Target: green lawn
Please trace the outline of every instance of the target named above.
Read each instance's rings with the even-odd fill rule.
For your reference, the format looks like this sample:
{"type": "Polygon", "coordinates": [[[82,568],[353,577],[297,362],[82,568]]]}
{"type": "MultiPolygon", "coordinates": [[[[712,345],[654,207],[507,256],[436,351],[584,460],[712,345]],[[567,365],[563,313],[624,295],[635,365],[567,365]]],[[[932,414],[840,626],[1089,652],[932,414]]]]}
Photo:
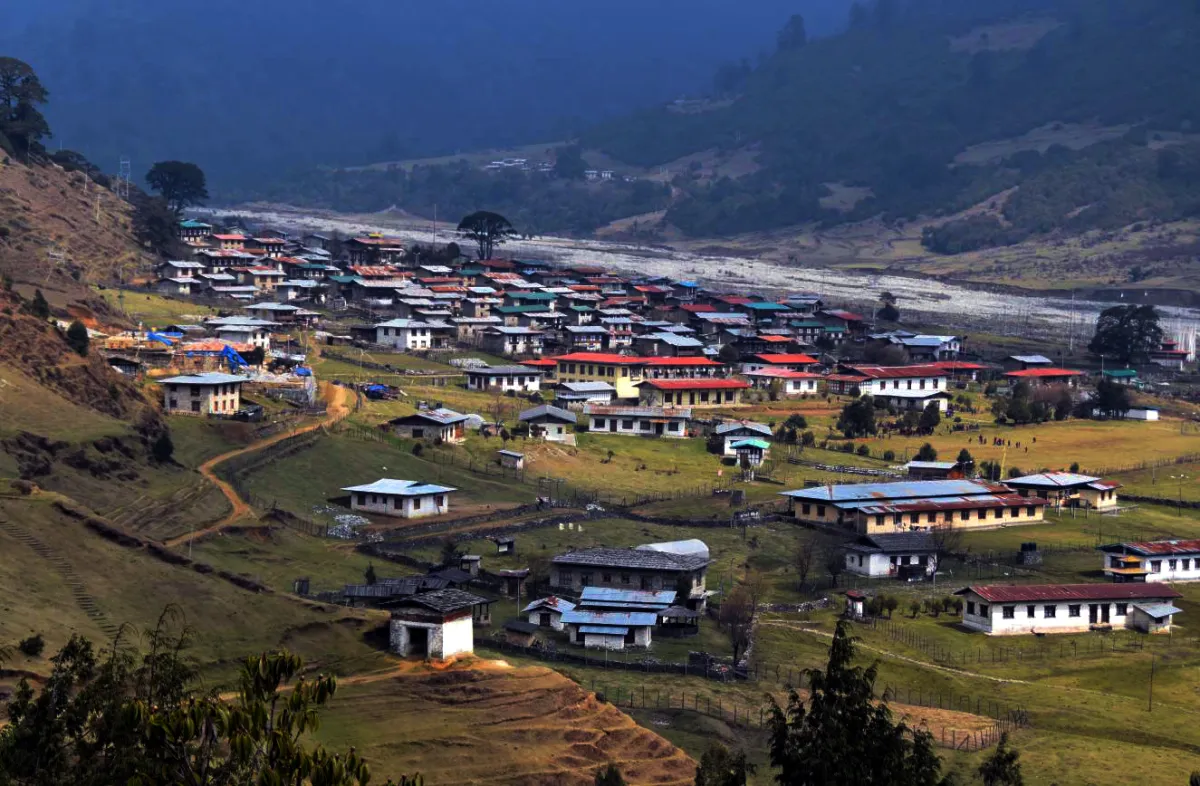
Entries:
{"type": "Polygon", "coordinates": [[[105,436],[118,436],[130,433],[129,424],[86,407],[74,403],[44,387],[15,368],[7,365],[0,365],[0,426],[0,439],[25,431],[52,439],[73,442],[89,442],[105,436]]]}
{"type": "Polygon", "coordinates": [[[228,421],[215,421],[204,418],[184,417],[174,417],[169,420],[171,437],[175,448],[174,459],[188,468],[194,468],[215,456],[246,446],[252,442],[255,428],[253,424],[228,421]]]}
{"type": "MultiPolygon", "coordinates": [[[[1111,479],[1121,483],[1123,487],[1119,492],[1171,500],[1200,501],[1200,463],[1187,463],[1115,474],[1111,479]]],[[[1197,515],[1194,510],[1190,515],[1197,515]]]]}
{"type": "Polygon", "coordinates": [[[245,479],[251,491],[256,495],[304,517],[327,521],[332,514],[327,510],[329,499],[344,496],[340,489],[347,486],[369,483],[382,478],[417,480],[454,486],[461,492],[451,499],[451,511],[484,512],[493,506],[532,502],[537,492],[530,486],[514,483],[501,477],[487,477],[413,456],[410,449],[401,449],[397,444],[408,446],[412,443],[362,441],[343,435],[320,436],[313,447],[279,459],[252,473],[245,479]]]}
{"type": "Polygon", "coordinates": [[[96,290],[112,307],[125,312],[133,320],[145,323],[145,328],[162,327],[172,323],[197,323],[206,318],[218,315],[218,309],[212,307],[151,293],[125,291],[113,289],[96,290]]]}
{"type": "Polygon", "coordinates": [[[354,542],[312,537],[281,527],[273,527],[221,534],[196,543],[193,547],[194,558],[230,572],[250,577],[280,592],[292,592],[295,578],[309,577],[312,591],[338,589],[349,583],[362,583],[368,566],[373,564],[379,577],[408,575],[414,571],[404,566],[372,559],[356,551],[354,542]]]}

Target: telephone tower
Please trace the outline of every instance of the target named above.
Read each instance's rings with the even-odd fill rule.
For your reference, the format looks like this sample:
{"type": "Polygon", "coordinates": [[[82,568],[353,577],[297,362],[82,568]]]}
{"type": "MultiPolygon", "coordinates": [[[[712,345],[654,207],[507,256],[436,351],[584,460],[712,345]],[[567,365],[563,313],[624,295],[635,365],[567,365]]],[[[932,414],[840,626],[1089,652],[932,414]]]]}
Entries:
{"type": "Polygon", "coordinates": [[[128,200],[130,195],[131,179],[132,172],[130,159],[126,157],[121,157],[119,164],[119,172],[116,187],[116,191],[117,195],[124,199],[128,200]]]}

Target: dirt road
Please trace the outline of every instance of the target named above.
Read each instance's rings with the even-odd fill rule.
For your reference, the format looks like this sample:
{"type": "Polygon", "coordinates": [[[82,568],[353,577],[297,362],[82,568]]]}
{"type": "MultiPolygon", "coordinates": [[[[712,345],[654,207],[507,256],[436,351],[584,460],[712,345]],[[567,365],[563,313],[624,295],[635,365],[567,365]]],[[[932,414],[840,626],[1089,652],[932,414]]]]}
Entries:
{"type": "Polygon", "coordinates": [[[349,414],[349,408],[345,402],[349,392],[342,386],[329,386],[325,388],[328,393],[326,416],[320,421],[292,431],[285,431],[241,448],[213,457],[198,467],[198,471],[219,489],[229,502],[232,508],[229,514],[212,525],[165,541],[168,547],[180,546],[224,529],[244,518],[256,516],[253,510],[231,485],[216,474],[215,468],[224,462],[236,457],[257,451],[291,437],[334,425],[349,414]]]}

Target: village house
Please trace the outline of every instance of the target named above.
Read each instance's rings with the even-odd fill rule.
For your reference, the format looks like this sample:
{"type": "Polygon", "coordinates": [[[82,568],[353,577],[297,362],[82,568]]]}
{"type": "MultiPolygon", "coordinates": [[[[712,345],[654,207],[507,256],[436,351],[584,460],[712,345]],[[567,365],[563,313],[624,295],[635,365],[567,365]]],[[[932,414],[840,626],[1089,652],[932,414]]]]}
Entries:
{"type": "Polygon", "coordinates": [[[448,322],[455,328],[457,342],[468,344],[476,344],[482,341],[483,334],[488,328],[501,326],[502,322],[498,317],[451,317],[448,322]]]}
{"type": "Polygon", "coordinates": [[[644,356],[675,357],[692,357],[702,355],[705,343],[685,333],[660,331],[638,335],[633,338],[633,348],[640,354],[644,356]]]}
{"type": "Polygon", "coordinates": [[[218,250],[231,251],[243,251],[245,247],[246,239],[244,235],[232,233],[227,233],[223,234],[214,234],[210,235],[210,242],[213,242],[218,250]]]}
{"type": "Polygon", "coordinates": [[[482,349],[493,354],[514,356],[529,355],[540,355],[544,348],[544,333],[534,328],[522,326],[491,326],[482,331],[480,342],[482,349]]]}
{"type": "Polygon", "coordinates": [[[657,614],[653,612],[625,611],[595,611],[576,608],[563,614],[562,619],[571,642],[585,647],[618,651],[623,650],[628,646],[647,648],[652,645],[652,631],[658,620],[657,614]]]}
{"type": "Polygon", "coordinates": [[[178,297],[189,297],[200,288],[197,278],[180,276],[161,278],[155,282],[155,291],[162,295],[178,297]]]}
{"type": "Polygon", "coordinates": [[[507,365],[505,366],[477,366],[464,369],[469,390],[485,392],[504,392],[513,391],[531,393],[540,390],[541,370],[521,365],[507,365]]]}
{"type": "Polygon", "coordinates": [[[946,361],[956,360],[962,350],[962,340],[959,336],[918,334],[908,331],[898,330],[884,333],[874,334],[868,337],[876,346],[895,346],[904,350],[910,360],[915,363],[946,361]]]}
{"type": "Polygon", "coordinates": [[[547,628],[559,631],[564,629],[562,615],[575,609],[575,604],[565,599],[554,596],[549,596],[531,602],[522,610],[522,614],[526,615],[528,622],[535,624],[542,628],[547,628]]]}
{"type": "Polygon", "coordinates": [[[421,657],[441,660],[473,653],[474,622],[480,608],[486,608],[490,601],[460,589],[446,588],[416,595],[398,600],[391,613],[389,629],[390,650],[401,657],[421,657]]]}
{"type": "Polygon", "coordinates": [[[498,462],[502,468],[514,470],[524,470],[525,454],[520,452],[502,449],[497,451],[498,462]]]}
{"type": "Polygon", "coordinates": [[[373,483],[342,488],[341,490],[350,493],[351,510],[404,518],[415,518],[442,515],[449,511],[449,495],[458,490],[452,487],[407,480],[381,479],[373,483]]]}
{"type": "Polygon", "coordinates": [[[1050,367],[1052,368],[1031,368],[1023,370],[1006,372],[1002,377],[1011,384],[1023,382],[1033,386],[1050,385],[1063,385],[1075,387],[1085,372],[1076,370],[1050,367]]]}
{"type": "Polygon", "coordinates": [[[764,368],[759,370],[746,372],[743,375],[755,389],[770,390],[777,384],[779,393],[786,397],[818,395],[820,391],[819,384],[824,378],[819,374],[811,372],[797,371],[780,368],[764,368]]]}
{"type": "Polygon", "coordinates": [[[911,460],[904,465],[908,478],[912,480],[932,480],[961,479],[966,477],[972,471],[973,466],[957,461],[929,461],[911,460]]]}
{"type": "Polygon", "coordinates": [[[734,421],[721,424],[715,427],[713,433],[722,440],[722,456],[734,456],[733,443],[743,440],[755,438],[767,440],[773,439],[773,433],[768,425],[750,421],[734,421]]]}
{"type": "Polygon", "coordinates": [[[580,351],[584,352],[599,351],[603,349],[608,336],[608,330],[600,326],[581,326],[567,325],[562,330],[561,341],[568,351],[580,351]]]}
{"type": "Polygon", "coordinates": [[[572,406],[582,406],[588,404],[609,405],[616,399],[616,388],[606,382],[564,382],[557,385],[555,397],[556,402],[572,406]]]}
{"type": "Polygon", "coordinates": [[[827,326],[841,329],[852,336],[862,335],[866,332],[867,322],[866,318],[859,314],[845,310],[837,309],[821,309],[816,312],[815,318],[827,326]]]}
{"type": "Polygon", "coordinates": [[[229,374],[213,372],[164,378],[158,381],[164,391],[164,411],[169,414],[233,416],[241,407],[240,396],[241,386],[247,382],[248,378],[229,374]]]}
{"type": "Polygon", "coordinates": [[[937,546],[932,536],[925,532],[907,532],[903,533],[882,533],[863,535],[845,547],[845,567],[848,572],[872,578],[898,578],[904,580],[922,580],[936,573],[937,557],[937,546]]]}
{"type": "Polygon", "coordinates": [[[874,394],[875,401],[888,408],[902,411],[907,410],[923,411],[932,405],[936,407],[944,415],[949,409],[952,395],[944,390],[937,391],[929,390],[890,390],[874,394]]]}
{"type": "Polygon", "coordinates": [[[589,431],[593,433],[601,433],[639,436],[684,438],[688,436],[687,428],[691,418],[691,410],[686,408],[679,409],[645,406],[608,406],[586,405],[582,412],[589,420],[589,431]]]}
{"type": "Polygon", "coordinates": [[[449,339],[452,329],[448,323],[434,321],[430,322],[408,319],[395,319],[375,325],[375,343],[403,350],[425,350],[449,346],[449,339]]]}
{"type": "Polygon", "coordinates": [[[179,222],[177,228],[177,234],[181,241],[202,241],[208,238],[213,232],[213,226],[207,223],[194,219],[186,219],[179,222]]]}
{"type": "Polygon", "coordinates": [[[1038,497],[1057,509],[1065,507],[1084,507],[1099,510],[1116,508],[1118,483],[1105,481],[1097,477],[1062,471],[1052,471],[1008,479],[1005,483],[1023,497],[1038,497]]]}
{"type": "Polygon", "coordinates": [[[1033,369],[1048,369],[1054,366],[1054,361],[1047,357],[1040,355],[1014,355],[1006,357],[1002,363],[1003,370],[1008,371],[1023,371],[1033,369]]]}
{"type": "Polygon", "coordinates": [[[1128,628],[1147,633],[1170,631],[1174,615],[1181,612],[1172,603],[1182,595],[1165,584],[1147,583],[1094,583],[1057,585],[1003,585],[969,586],[954,593],[963,598],[962,626],[991,635],[1006,635],[1085,632],[1096,629],[1128,628]]]}
{"type": "Polygon", "coordinates": [[[819,360],[811,355],[800,353],[759,353],[751,356],[747,359],[742,361],[741,365],[743,372],[751,372],[769,369],[775,369],[799,372],[808,371],[819,364],[819,360]]]}
{"type": "Polygon", "coordinates": [[[1191,353],[1186,349],[1179,348],[1177,341],[1164,339],[1159,348],[1149,353],[1149,361],[1157,366],[1183,372],[1185,363],[1191,359],[1191,353]]]}
{"type": "Polygon", "coordinates": [[[869,395],[876,396],[890,392],[905,391],[945,391],[947,387],[947,373],[941,366],[934,364],[922,364],[903,366],[889,366],[857,365],[840,367],[837,373],[828,375],[826,379],[830,392],[839,395],[869,395]]]}
{"type": "Polygon", "coordinates": [[[789,498],[788,512],[801,522],[866,534],[927,530],[939,527],[971,528],[976,529],[1042,522],[1047,501],[1036,497],[1022,497],[1006,486],[970,480],[939,480],[827,485],[780,493],[789,498]]]}
{"type": "Polygon", "coordinates": [[[749,438],[732,442],[731,447],[737,460],[737,465],[744,468],[755,468],[760,466],[765,462],[771,446],[769,441],[759,438],[749,438]]]}
{"type": "Polygon", "coordinates": [[[751,386],[744,380],[728,378],[715,379],[648,379],[639,384],[640,401],[643,405],[660,407],[683,406],[702,408],[710,408],[742,405],[742,393],[751,386]]]}
{"type": "Polygon", "coordinates": [[[378,266],[398,264],[402,259],[404,250],[401,242],[379,236],[374,235],[366,237],[351,238],[343,242],[343,247],[351,265],[369,265],[378,266]]]}
{"type": "Polygon", "coordinates": [[[231,344],[245,344],[260,348],[267,352],[271,346],[271,336],[270,329],[278,323],[250,318],[244,318],[228,317],[216,323],[209,322],[209,329],[223,342],[231,344]]]}
{"type": "Polygon", "coordinates": [[[601,587],[650,591],[687,589],[678,599],[690,608],[703,610],[707,596],[706,573],[711,561],[708,548],[702,541],[694,540],[647,544],[634,548],[593,548],[578,550],[555,556],[552,561],[552,585],[580,593],[587,587],[601,587]]]}
{"type": "Polygon", "coordinates": [[[556,377],[561,383],[570,382],[606,382],[615,388],[617,398],[636,400],[639,396],[637,385],[644,380],[647,359],[634,356],[605,353],[588,353],[578,352],[562,355],[554,358],[556,365],[556,377]]]}
{"type": "Polygon", "coordinates": [[[388,422],[395,435],[403,438],[439,440],[454,444],[465,441],[465,426],[468,416],[443,408],[422,410],[410,415],[402,416],[388,422]]]}
{"type": "Polygon", "coordinates": [[[1097,547],[1103,554],[1103,572],[1115,582],[1155,582],[1200,581],[1200,539],[1173,539],[1167,540],[1117,543],[1097,547]]]}
{"type": "Polygon", "coordinates": [[[551,442],[570,442],[572,438],[572,430],[577,421],[575,413],[548,404],[544,404],[533,408],[522,411],[519,415],[519,422],[528,424],[531,438],[538,438],[551,442]]]}

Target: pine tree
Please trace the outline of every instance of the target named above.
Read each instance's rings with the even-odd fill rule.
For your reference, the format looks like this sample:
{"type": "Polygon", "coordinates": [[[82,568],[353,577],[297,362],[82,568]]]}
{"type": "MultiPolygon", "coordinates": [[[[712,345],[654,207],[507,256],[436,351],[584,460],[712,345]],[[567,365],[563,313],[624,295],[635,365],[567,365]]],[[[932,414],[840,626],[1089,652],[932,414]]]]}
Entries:
{"type": "Polygon", "coordinates": [[[980,766],[978,772],[985,786],[1023,786],[1023,777],[1019,761],[1019,752],[1008,747],[1008,734],[1003,733],[996,749],[980,766]]]}
{"type": "Polygon", "coordinates": [[[51,313],[49,305],[40,289],[36,290],[30,306],[30,311],[33,316],[43,320],[48,319],[51,313]]]}
{"type": "Polygon", "coordinates": [[[68,344],[75,352],[81,356],[87,356],[89,350],[90,342],[87,328],[80,321],[76,320],[70,324],[66,333],[66,340],[68,344]]]}

